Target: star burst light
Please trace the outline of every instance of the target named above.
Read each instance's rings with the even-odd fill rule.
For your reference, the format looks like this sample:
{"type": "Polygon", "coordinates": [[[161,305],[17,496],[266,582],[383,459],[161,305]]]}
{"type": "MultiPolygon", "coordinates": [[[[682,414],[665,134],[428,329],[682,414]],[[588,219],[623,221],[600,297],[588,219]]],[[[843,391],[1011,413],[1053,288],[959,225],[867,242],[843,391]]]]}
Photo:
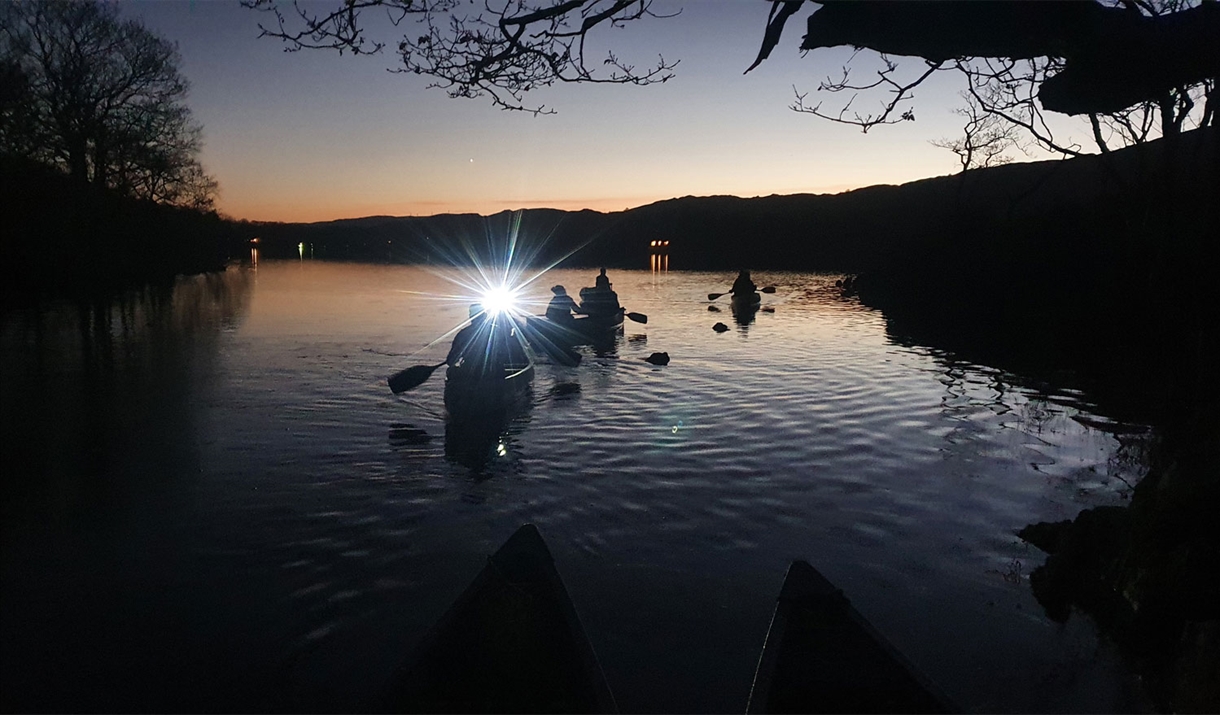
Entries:
{"type": "MultiPolygon", "coordinates": [[[[403,291],[446,302],[455,302],[465,305],[478,304],[489,317],[504,316],[524,320],[525,316],[542,312],[550,297],[531,297],[528,290],[552,268],[592,241],[593,237],[546,265],[532,268],[532,263],[554,233],[553,228],[547,235],[530,242],[522,241],[521,211],[513,213],[505,232],[496,232],[490,220],[481,242],[476,236],[447,236],[444,241],[430,241],[433,249],[439,251],[443,260],[434,272],[439,277],[453,284],[456,290],[450,294],[424,293],[413,291],[403,291]]],[[[429,343],[426,349],[449,338],[468,321],[463,320],[429,343]]]]}
{"type": "Polygon", "coordinates": [[[511,313],[516,308],[518,289],[505,285],[490,288],[483,293],[480,302],[484,310],[493,317],[503,313],[511,313]]]}

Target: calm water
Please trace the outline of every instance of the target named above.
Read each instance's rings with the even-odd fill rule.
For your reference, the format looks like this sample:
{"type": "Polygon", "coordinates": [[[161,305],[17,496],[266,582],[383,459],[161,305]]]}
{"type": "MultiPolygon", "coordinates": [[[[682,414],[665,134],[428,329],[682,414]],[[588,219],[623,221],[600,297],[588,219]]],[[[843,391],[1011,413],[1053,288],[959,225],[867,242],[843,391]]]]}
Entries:
{"type": "MultiPolygon", "coordinates": [[[[623,711],[741,712],[786,566],[794,557],[809,560],[847,593],[857,608],[965,709],[980,711],[1128,711],[1143,702],[1114,649],[1079,615],[1062,625],[1047,620],[1031,594],[1027,576],[1044,558],[1013,535],[1027,523],[1072,518],[1083,508],[1124,502],[1139,477],[1147,429],[1107,421],[1080,392],[1040,392],[1018,376],[887,338],[883,315],[836,295],[833,275],[756,274],[757,283],[779,288],[748,326],[708,309],[707,292],[727,290],[732,274],[610,272],[624,306],[651,317],[577,368],[539,365],[531,408],[501,432],[467,433],[443,417],[443,372],[400,398],[389,393],[384,377],[408,365],[440,362],[468,303],[452,283],[421,267],[266,261],[218,276],[183,278],[171,295],[147,293],[94,310],[64,305],[7,316],[0,336],[3,419],[3,698],[5,708],[338,710],[358,708],[517,525],[536,522],[552,550],[623,711]],[[672,364],[656,368],[641,359],[656,350],[670,353],[672,364]]],[[[533,293],[541,298],[551,284],[591,285],[594,271],[550,271],[533,293]]]]}

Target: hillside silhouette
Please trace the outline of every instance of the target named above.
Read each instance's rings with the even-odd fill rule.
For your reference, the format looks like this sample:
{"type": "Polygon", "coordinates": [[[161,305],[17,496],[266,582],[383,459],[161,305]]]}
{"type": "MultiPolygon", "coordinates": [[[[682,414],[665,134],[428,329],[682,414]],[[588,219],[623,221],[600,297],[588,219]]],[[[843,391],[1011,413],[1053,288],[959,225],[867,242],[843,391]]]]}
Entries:
{"type": "MultiPolygon", "coordinates": [[[[1203,198],[1207,182],[1214,184],[1215,131],[1208,129],[1182,134],[1172,156],[1167,156],[1164,140],[1106,154],[1070,159],[1006,165],[898,185],[880,185],[832,195],[783,195],[746,199],[724,196],[675,198],[620,212],[531,209],[490,215],[444,214],[427,217],[370,217],[303,224],[256,222],[249,224],[263,239],[262,249],[296,257],[298,242],[313,243],[315,257],[430,262],[471,258],[460,246],[466,242],[477,249],[506,235],[515,215],[523,228],[519,239],[540,264],[566,257],[560,265],[631,267],[647,266],[651,240],[668,240],[672,269],[731,269],[746,265],[758,269],[793,269],[862,272],[883,268],[916,254],[934,252],[958,241],[981,245],[999,238],[1048,231],[1067,236],[1073,229],[1063,219],[1092,227],[1099,216],[1109,225],[1132,204],[1132,195],[1157,201],[1156,188],[1167,171],[1178,177],[1185,193],[1173,199],[1183,203],[1203,198]]],[[[1070,240],[1074,243],[1107,242],[1105,236],[1091,230],[1070,240]]]]}

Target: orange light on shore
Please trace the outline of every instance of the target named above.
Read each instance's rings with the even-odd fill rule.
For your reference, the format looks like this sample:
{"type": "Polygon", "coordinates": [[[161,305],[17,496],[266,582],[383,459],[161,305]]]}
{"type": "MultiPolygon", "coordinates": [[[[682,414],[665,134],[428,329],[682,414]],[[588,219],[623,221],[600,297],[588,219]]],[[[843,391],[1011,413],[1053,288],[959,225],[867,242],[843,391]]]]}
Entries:
{"type": "Polygon", "coordinates": [[[258,244],[261,240],[257,237],[250,239],[250,243],[253,244],[258,244]]]}

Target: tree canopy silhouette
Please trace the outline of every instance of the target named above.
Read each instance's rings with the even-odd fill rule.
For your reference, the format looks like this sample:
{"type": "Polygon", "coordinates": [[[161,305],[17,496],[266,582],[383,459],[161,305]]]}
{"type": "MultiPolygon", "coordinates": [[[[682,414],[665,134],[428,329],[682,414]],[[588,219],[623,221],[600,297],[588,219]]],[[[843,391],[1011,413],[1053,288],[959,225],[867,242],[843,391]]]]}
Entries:
{"type": "MultiPolygon", "coordinates": [[[[789,18],[811,7],[801,51],[846,45],[879,52],[883,67],[866,82],[854,83],[845,67],[841,79],[824,81],[818,89],[849,96],[838,110],[824,109],[799,92],[792,109],[867,129],[879,125],[915,119],[912,90],[938,71],[957,70],[967,77],[967,132],[986,132],[962,144],[968,166],[978,155],[997,162],[996,147],[1015,138],[996,123],[1018,127],[1045,149],[1069,155],[1080,154],[1079,148],[1056,140],[1041,111],[1088,116],[1099,148],[1107,149],[1109,140],[1127,144],[1150,139],[1152,119],[1159,119],[1159,134],[1175,134],[1189,123],[1213,124],[1215,80],[1220,62],[1220,7],[1214,2],[1193,3],[1188,0],[1114,0],[1115,5],[1079,1],[1027,2],[1019,0],[893,2],[878,0],[818,3],[808,0],[773,0],[764,27],[757,67],[779,43],[789,18]],[[892,55],[915,57],[925,62],[913,78],[898,79],[892,55]],[[853,107],[859,92],[878,91],[885,97],[878,109],[861,113],[853,107]]],[[[261,27],[263,35],[282,39],[290,51],[322,47],[357,54],[379,53],[386,44],[369,37],[367,12],[376,9],[397,27],[414,18],[422,32],[405,32],[396,45],[401,71],[430,76],[453,97],[488,97],[500,108],[545,113],[553,110],[524,102],[528,91],[557,82],[606,82],[643,85],[669,80],[677,64],[659,55],[656,62],[639,69],[611,50],[600,61],[586,54],[586,41],[596,32],[640,20],[668,16],[654,13],[651,0],[522,0],[470,4],[454,0],[344,0],[327,13],[293,3],[288,11],[280,0],[242,0],[245,5],[272,14],[277,22],[261,27]]]]}
{"type": "MultiPolygon", "coordinates": [[[[847,45],[879,52],[883,67],[864,83],[853,82],[846,66],[840,78],[824,80],[817,89],[851,97],[836,111],[806,102],[807,94],[798,93],[793,109],[867,130],[877,125],[914,120],[912,91],[935,72],[956,71],[966,78],[965,140],[937,144],[956,151],[964,164],[993,162],[1005,146],[1018,145],[1020,138],[1007,130],[1017,128],[1043,149],[1066,155],[1081,155],[1080,147],[1059,141],[1042,111],[1087,116],[1096,145],[1105,152],[1112,142],[1127,145],[1214,123],[1215,79],[1220,70],[1220,8],[1210,1],[1194,5],[1188,0],[1120,0],[1113,6],[1092,2],[1026,2],[999,0],[992,2],[875,2],[829,3],[809,17],[801,50],[847,45]],[[859,93],[880,89],[887,97],[875,110],[862,112],[851,108],[859,93]],[[914,56],[925,60],[914,79],[899,79],[898,64],[890,55],[914,56]]],[[[786,18],[776,13],[770,22],[768,37],[777,37],[786,18]]],[[[788,10],[801,3],[784,2],[788,10]]]]}
{"type": "Polygon", "coordinates": [[[218,184],[205,173],[197,158],[202,143],[202,127],[193,120],[185,101],[189,84],[177,69],[180,61],[175,45],[153,34],[136,21],[120,19],[116,4],[92,1],[42,0],[35,2],[12,2],[0,4],[0,152],[60,167],[79,180],[116,189],[131,196],[198,208],[210,208],[218,184]]]}

